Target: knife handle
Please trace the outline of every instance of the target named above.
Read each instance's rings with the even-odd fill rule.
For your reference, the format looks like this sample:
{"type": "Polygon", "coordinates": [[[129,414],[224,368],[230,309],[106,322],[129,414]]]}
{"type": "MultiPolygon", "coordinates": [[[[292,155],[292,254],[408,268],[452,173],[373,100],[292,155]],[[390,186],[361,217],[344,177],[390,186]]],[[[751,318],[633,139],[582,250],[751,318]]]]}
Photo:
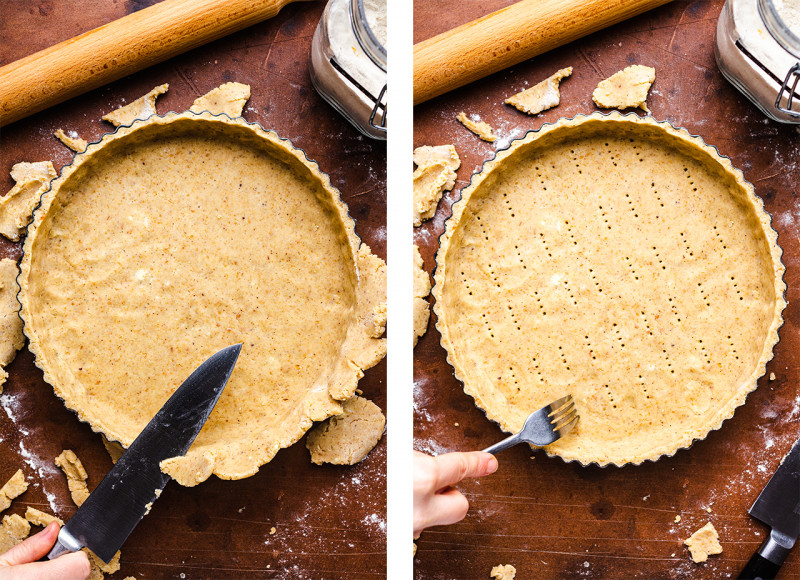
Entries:
{"type": "Polygon", "coordinates": [[[760,553],[756,552],[749,561],[738,577],[739,580],[773,580],[776,576],[781,566],[772,562],[761,555],[760,553]]]}

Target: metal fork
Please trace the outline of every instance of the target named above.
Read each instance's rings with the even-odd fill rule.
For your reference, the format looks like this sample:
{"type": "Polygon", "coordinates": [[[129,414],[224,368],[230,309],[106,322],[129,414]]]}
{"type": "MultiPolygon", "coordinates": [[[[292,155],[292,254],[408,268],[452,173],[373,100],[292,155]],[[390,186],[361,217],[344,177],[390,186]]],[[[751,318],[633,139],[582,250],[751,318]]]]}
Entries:
{"type": "Polygon", "coordinates": [[[579,419],[572,396],[567,395],[532,413],[528,416],[521,431],[483,450],[493,454],[511,447],[520,443],[527,443],[537,446],[543,446],[553,443],[572,430],[579,419]]]}

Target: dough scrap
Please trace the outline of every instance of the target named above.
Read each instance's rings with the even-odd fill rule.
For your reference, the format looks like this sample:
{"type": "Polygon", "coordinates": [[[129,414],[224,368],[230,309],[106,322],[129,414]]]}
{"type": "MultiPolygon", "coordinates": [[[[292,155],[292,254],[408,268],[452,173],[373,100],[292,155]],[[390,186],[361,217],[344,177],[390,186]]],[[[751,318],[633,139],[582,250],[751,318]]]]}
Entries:
{"type": "Polygon", "coordinates": [[[65,523],[59,518],[55,516],[39,510],[28,505],[25,516],[25,519],[33,525],[44,527],[48,526],[52,522],[58,522],[61,527],[65,523]]]}
{"type": "Polygon", "coordinates": [[[464,112],[460,112],[457,116],[457,120],[462,123],[465,127],[476,135],[481,139],[488,142],[494,142],[497,138],[493,133],[493,129],[488,123],[481,121],[475,121],[469,118],[464,112]]]}
{"type": "Polygon", "coordinates": [[[721,544],[720,546],[718,533],[710,521],[707,524],[692,534],[684,543],[689,549],[694,563],[701,563],[706,561],[710,555],[716,555],[723,552],[721,544]]]}
{"type": "Polygon", "coordinates": [[[452,171],[456,171],[460,168],[461,164],[460,158],[455,148],[451,143],[446,145],[432,146],[422,146],[415,149],[413,153],[413,161],[418,167],[422,167],[438,163],[444,163],[448,165],[452,171]]]}
{"type": "Polygon", "coordinates": [[[206,451],[203,453],[188,457],[175,457],[164,460],[160,464],[160,468],[163,473],[167,474],[180,484],[187,487],[193,487],[209,478],[213,472],[216,459],[214,453],[210,451],[206,451]]]}
{"type": "Polygon", "coordinates": [[[112,124],[117,127],[124,125],[129,125],[138,119],[146,119],[157,114],[155,104],[158,97],[168,91],[169,85],[167,82],[154,88],[149,92],[136,100],[103,116],[102,119],[112,124]]]}
{"type": "Polygon", "coordinates": [[[492,568],[490,576],[496,580],[514,580],[516,573],[516,568],[512,565],[508,564],[506,565],[498,565],[492,568]]]}
{"type": "Polygon", "coordinates": [[[64,145],[75,152],[82,152],[86,149],[88,145],[86,141],[79,136],[73,131],[74,137],[69,135],[59,128],[54,134],[64,145]]]}
{"type": "Polygon", "coordinates": [[[103,580],[104,576],[104,573],[113,574],[120,569],[120,560],[121,552],[119,551],[115,554],[108,564],[107,564],[90,550],[86,548],[81,549],[86,553],[89,558],[91,570],[87,580],[103,580]]]}
{"type": "Polygon", "coordinates": [[[125,448],[119,443],[115,441],[109,441],[105,436],[101,434],[102,442],[113,463],[115,464],[121,458],[125,451],[125,448]]]}
{"type": "Polygon", "coordinates": [[[650,88],[655,79],[655,68],[641,65],[631,65],[599,83],[592,96],[593,100],[598,107],[623,109],[635,107],[639,107],[646,112],[650,112],[646,104],[646,99],[650,88]]]}
{"type": "Polygon", "coordinates": [[[60,467],[66,476],[69,489],[73,500],[76,505],[80,507],[89,496],[89,491],[86,483],[88,476],[80,460],[72,450],[63,450],[61,454],[55,458],[55,464],[60,467]]]}
{"type": "Polygon", "coordinates": [[[245,84],[234,82],[228,82],[214,89],[195,100],[189,111],[197,113],[207,111],[215,115],[224,113],[233,118],[242,116],[243,109],[250,96],[250,86],[245,84]]]}
{"type": "MultiPolygon", "coordinates": [[[[24,346],[24,337],[22,325],[22,320],[19,315],[20,306],[17,297],[19,290],[17,279],[19,271],[16,261],[7,258],[0,260],[0,367],[4,367],[13,361],[17,351],[24,346]]],[[[0,383],[0,393],[3,387],[0,383]]]]}
{"type": "Polygon", "coordinates": [[[42,193],[46,190],[51,179],[57,175],[50,160],[40,162],[23,162],[15,164],[12,168],[10,174],[16,185],[0,200],[0,234],[13,241],[19,241],[22,232],[29,223],[32,212],[38,203],[42,193]]]}
{"type": "Polygon", "coordinates": [[[128,446],[174,390],[206,358],[224,346],[241,341],[245,346],[223,395],[186,456],[167,463],[167,471],[193,461],[214,463],[212,473],[226,479],[251,477],[281,449],[301,439],[312,424],[342,412],[341,402],[353,395],[364,372],[386,355],[386,339],[374,337],[386,295],[386,265],[355,235],[354,222],[328,176],[287,141],[240,118],[187,112],[155,116],[109,133],[66,167],[42,202],[24,249],[21,280],[25,331],[44,376],[67,406],[109,439],[128,446]],[[102,325],[105,339],[86,346],[79,334],[102,325]],[[155,376],[136,365],[145,355],[165,372],[155,376]],[[124,311],[126,325],[112,323],[124,311]],[[153,344],[169,344],[170,349],[153,349],[153,344]],[[153,312],[154,296],[161,306],[153,312]]]}
{"type": "Polygon", "coordinates": [[[699,138],[651,118],[615,112],[565,119],[529,134],[485,164],[462,192],[440,240],[433,290],[437,327],[455,374],[478,407],[508,432],[518,433],[530,412],[570,392],[581,419],[569,435],[544,448],[568,461],[621,465],[659,459],[706,437],[743,404],[773,355],[785,306],[782,255],[762,201],[738,169],[699,138]],[[579,193],[592,190],[591,200],[579,193]]]}
{"type": "Polygon", "coordinates": [[[414,303],[413,308],[414,346],[416,346],[419,338],[425,334],[427,327],[430,314],[429,309],[429,302],[424,298],[429,295],[431,288],[431,284],[428,274],[425,270],[423,261],[418,246],[414,245],[413,253],[414,257],[413,299],[414,303]]]}
{"type": "Polygon", "coordinates": [[[21,469],[19,469],[0,489],[0,512],[6,510],[11,504],[13,499],[14,499],[26,491],[28,487],[28,484],[21,469]]]}
{"type": "Polygon", "coordinates": [[[557,106],[560,102],[560,97],[559,86],[562,79],[568,77],[572,74],[573,68],[567,67],[558,71],[546,79],[535,85],[506,99],[505,103],[513,106],[519,110],[531,115],[535,115],[543,111],[557,106]]]}
{"type": "Polygon", "coordinates": [[[413,221],[415,227],[419,227],[423,221],[430,219],[434,216],[440,199],[445,191],[452,189],[456,180],[456,175],[447,162],[437,162],[427,165],[418,167],[413,173],[413,187],[414,209],[413,221]]]}
{"type": "Polygon", "coordinates": [[[30,533],[30,525],[28,521],[17,514],[13,514],[4,516],[0,525],[0,554],[4,553],[20,543],[27,538],[30,533]]]}
{"type": "Polygon", "coordinates": [[[314,427],[309,431],[306,441],[306,446],[310,452],[312,462],[318,465],[325,463],[340,465],[352,465],[364,459],[380,440],[385,426],[385,418],[379,407],[365,398],[356,396],[342,403],[343,412],[314,427]]]}

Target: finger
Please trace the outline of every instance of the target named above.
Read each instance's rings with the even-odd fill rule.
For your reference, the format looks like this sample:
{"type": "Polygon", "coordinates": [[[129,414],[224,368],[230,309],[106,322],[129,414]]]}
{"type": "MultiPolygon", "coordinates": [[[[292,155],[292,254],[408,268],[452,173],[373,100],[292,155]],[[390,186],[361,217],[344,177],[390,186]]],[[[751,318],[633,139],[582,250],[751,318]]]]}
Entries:
{"type": "Polygon", "coordinates": [[[469,507],[469,502],[463,494],[454,488],[451,488],[446,491],[435,496],[431,501],[431,518],[429,526],[440,525],[449,525],[461,521],[467,514],[469,507]]]}
{"type": "Polygon", "coordinates": [[[480,477],[494,472],[497,468],[497,461],[492,454],[481,452],[455,452],[441,455],[436,457],[437,469],[435,484],[437,490],[457,483],[468,477],[480,477]]]}
{"type": "Polygon", "coordinates": [[[51,522],[44,530],[28,538],[21,543],[13,547],[0,557],[0,565],[5,565],[10,566],[24,564],[37,561],[46,555],[55,543],[58,534],[59,526],[57,522],[51,522]]]}
{"type": "Polygon", "coordinates": [[[86,580],[90,572],[90,565],[87,555],[82,551],[64,555],[46,562],[36,562],[22,565],[4,570],[0,568],[0,579],[4,578],[4,572],[13,572],[12,580],[86,580]]]}

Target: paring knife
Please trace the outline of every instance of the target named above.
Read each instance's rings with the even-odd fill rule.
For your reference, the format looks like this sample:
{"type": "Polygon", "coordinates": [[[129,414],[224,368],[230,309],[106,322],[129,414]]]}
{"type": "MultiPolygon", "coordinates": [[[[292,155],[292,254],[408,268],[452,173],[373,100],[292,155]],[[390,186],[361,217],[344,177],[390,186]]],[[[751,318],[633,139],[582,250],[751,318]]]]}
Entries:
{"type": "Polygon", "coordinates": [[[769,580],[774,579],[792,547],[800,534],[800,440],[798,440],[784,459],[749,511],[750,515],[771,527],[771,533],[750,560],[738,578],[742,580],[769,580]]]}
{"type": "Polygon", "coordinates": [[[185,455],[215,406],[235,366],[242,345],[238,344],[223,349],[209,358],[189,376],[157,413],[73,516],[61,529],[56,544],[46,558],[50,559],[87,547],[107,564],[111,560],[160,494],[170,477],[160,471],[159,463],[168,458],[185,455]]]}

